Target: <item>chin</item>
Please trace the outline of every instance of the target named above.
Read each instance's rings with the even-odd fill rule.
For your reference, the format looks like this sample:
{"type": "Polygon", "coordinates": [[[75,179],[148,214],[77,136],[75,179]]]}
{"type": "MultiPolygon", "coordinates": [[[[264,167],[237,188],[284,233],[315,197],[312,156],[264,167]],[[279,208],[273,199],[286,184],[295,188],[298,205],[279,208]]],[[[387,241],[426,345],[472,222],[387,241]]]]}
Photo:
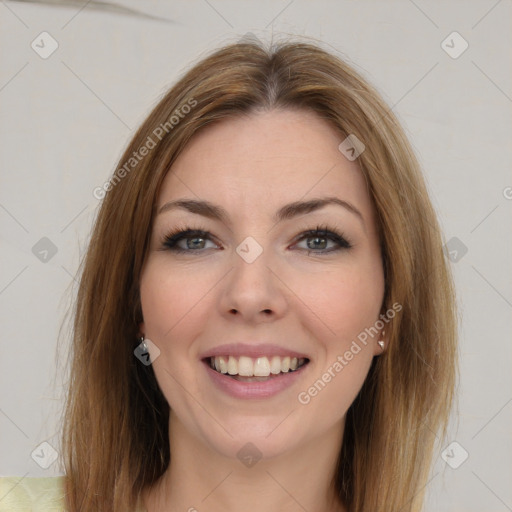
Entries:
{"type": "Polygon", "coordinates": [[[247,416],[234,418],[229,422],[222,423],[225,430],[219,426],[213,435],[211,422],[204,427],[208,430],[203,435],[204,442],[210,446],[216,452],[225,457],[242,461],[246,457],[256,459],[269,459],[283,455],[303,444],[305,439],[303,429],[299,430],[295,422],[291,421],[292,413],[287,419],[285,415],[275,415],[264,418],[258,418],[247,416]]]}

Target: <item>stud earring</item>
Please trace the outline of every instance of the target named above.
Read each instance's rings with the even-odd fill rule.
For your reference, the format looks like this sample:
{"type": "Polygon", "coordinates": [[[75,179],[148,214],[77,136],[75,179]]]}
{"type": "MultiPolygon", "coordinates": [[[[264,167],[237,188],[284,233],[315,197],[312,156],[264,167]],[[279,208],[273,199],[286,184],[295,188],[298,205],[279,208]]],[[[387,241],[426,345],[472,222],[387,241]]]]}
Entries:
{"type": "MultiPolygon", "coordinates": [[[[384,349],[384,346],[385,344],[383,340],[379,340],[378,343],[382,350],[384,349]]],[[[385,334],[385,331],[382,331],[382,336],[386,335],[385,334]]]]}

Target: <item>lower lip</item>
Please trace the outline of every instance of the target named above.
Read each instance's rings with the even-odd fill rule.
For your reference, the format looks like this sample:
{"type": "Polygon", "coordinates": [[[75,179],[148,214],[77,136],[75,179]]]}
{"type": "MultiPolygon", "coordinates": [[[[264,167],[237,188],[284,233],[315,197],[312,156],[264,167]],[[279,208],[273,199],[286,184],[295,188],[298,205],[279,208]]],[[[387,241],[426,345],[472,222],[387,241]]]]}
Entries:
{"type": "Polygon", "coordinates": [[[211,368],[207,362],[203,361],[205,367],[214,384],[221,390],[232,397],[246,399],[255,399],[268,398],[278,394],[291,386],[301,377],[309,362],[297,370],[290,373],[282,373],[275,377],[273,377],[266,381],[256,382],[245,382],[236,380],[211,368]]]}

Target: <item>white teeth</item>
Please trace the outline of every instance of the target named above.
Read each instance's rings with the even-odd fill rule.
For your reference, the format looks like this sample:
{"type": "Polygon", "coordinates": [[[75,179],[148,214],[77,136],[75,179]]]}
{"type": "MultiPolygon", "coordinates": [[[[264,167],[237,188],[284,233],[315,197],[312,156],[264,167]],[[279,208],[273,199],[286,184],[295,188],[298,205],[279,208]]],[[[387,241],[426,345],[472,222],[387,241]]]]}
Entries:
{"type": "Polygon", "coordinates": [[[230,375],[234,375],[238,374],[238,365],[237,361],[233,356],[229,356],[227,367],[227,370],[230,375]]]}
{"type": "Polygon", "coordinates": [[[245,356],[241,356],[238,362],[238,374],[241,376],[252,376],[255,374],[253,373],[254,367],[253,362],[251,358],[245,356]]]}
{"type": "Polygon", "coordinates": [[[279,374],[281,371],[281,358],[278,356],[273,356],[270,363],[270,370],[272,374],[279,374]]]}
{"type": "Polygon", "coordinates": [[[285,373],[296,370],[306,362],[306,359],[287,356],[286,357],[274,356],[270,358],[263,356],[254,359],[250,357],[244,356],[237,358],[233,356],[218,356],[210,358],[210,366],[218,372],[223,374],[236,375],[250,377],[267,377],[271,374],[276,375],[280,373],[285,373]]]}
{"type": "Polygon", "coordinates": [[[224,374],[226,374],[228,371],[228,365],[226,361],[223,357],[218,357],[220,358],[215,358],[215,362],[217,359],[219,360],[220,372],[224,374]]]}
{"type": "Polygon", "coordinates": [[[261,358],[257,358],[254,364],[254,376],[263,376],[265,377],[270,375],[270,365],[269,361],[267,357],[259,357],[261,358]]]}

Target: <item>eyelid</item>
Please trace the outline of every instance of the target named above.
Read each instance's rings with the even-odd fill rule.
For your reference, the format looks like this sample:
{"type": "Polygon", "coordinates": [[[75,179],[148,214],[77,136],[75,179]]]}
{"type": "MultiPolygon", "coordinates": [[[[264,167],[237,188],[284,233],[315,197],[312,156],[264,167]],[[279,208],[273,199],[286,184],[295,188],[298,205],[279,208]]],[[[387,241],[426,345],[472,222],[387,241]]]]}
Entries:
{"type": "Polygon", "coordinates": [[[200,227],[178,226],[163,236],[163,238],[161,242],[162,250],[170,250],[176,252],[195,252],[199,253],[200,251],[182,249],[176,246],[181,240],[194,237],[201,238],[217,243],[215,238],[206,228],[200,227]],[[170,247],[171,241],[173,245],[170,247]]]}
{"type": "Polygon", "coordinates": [[[314,249],[308,250],[308,254],[310,253],[322,255],[343,250],[347,250],[352,248],[354,244],[351,241],[342,231],[336,228],[332,228],[324,224],[323,226],[318,225],[313,229],[308,229],[303,231],[295,238],[294,245],[303,240],[314,237],[325,238],[336,243],[336,247],[334,249],[326,250],[316,250],[314,249]]]}
{"type": "MultiPolygon", "coordinates": [[[[161,242],[162,250],[169,250],[178,253],[201,253],[208,249],[182,249],[176,246],[180,241],[195,237],[211,241],[218,245],[217,238],[206,228],[201,226],[193,227],[190,225],[181,225],[171,230],[168,234],[164,236],[161,242]],[[169,244],[172,239],[172,246],[169,244]]],[[[304,229],[295,237],[291,245],[292,247],[303,240],[314,237],[325,238],[336,243],[336,248],[328,250],[303,249],[310,253],[319,255],[351,249],[354,245],[351,241],[342,231],[325,225],[317,225],[316,228],[304,229]]]]}

